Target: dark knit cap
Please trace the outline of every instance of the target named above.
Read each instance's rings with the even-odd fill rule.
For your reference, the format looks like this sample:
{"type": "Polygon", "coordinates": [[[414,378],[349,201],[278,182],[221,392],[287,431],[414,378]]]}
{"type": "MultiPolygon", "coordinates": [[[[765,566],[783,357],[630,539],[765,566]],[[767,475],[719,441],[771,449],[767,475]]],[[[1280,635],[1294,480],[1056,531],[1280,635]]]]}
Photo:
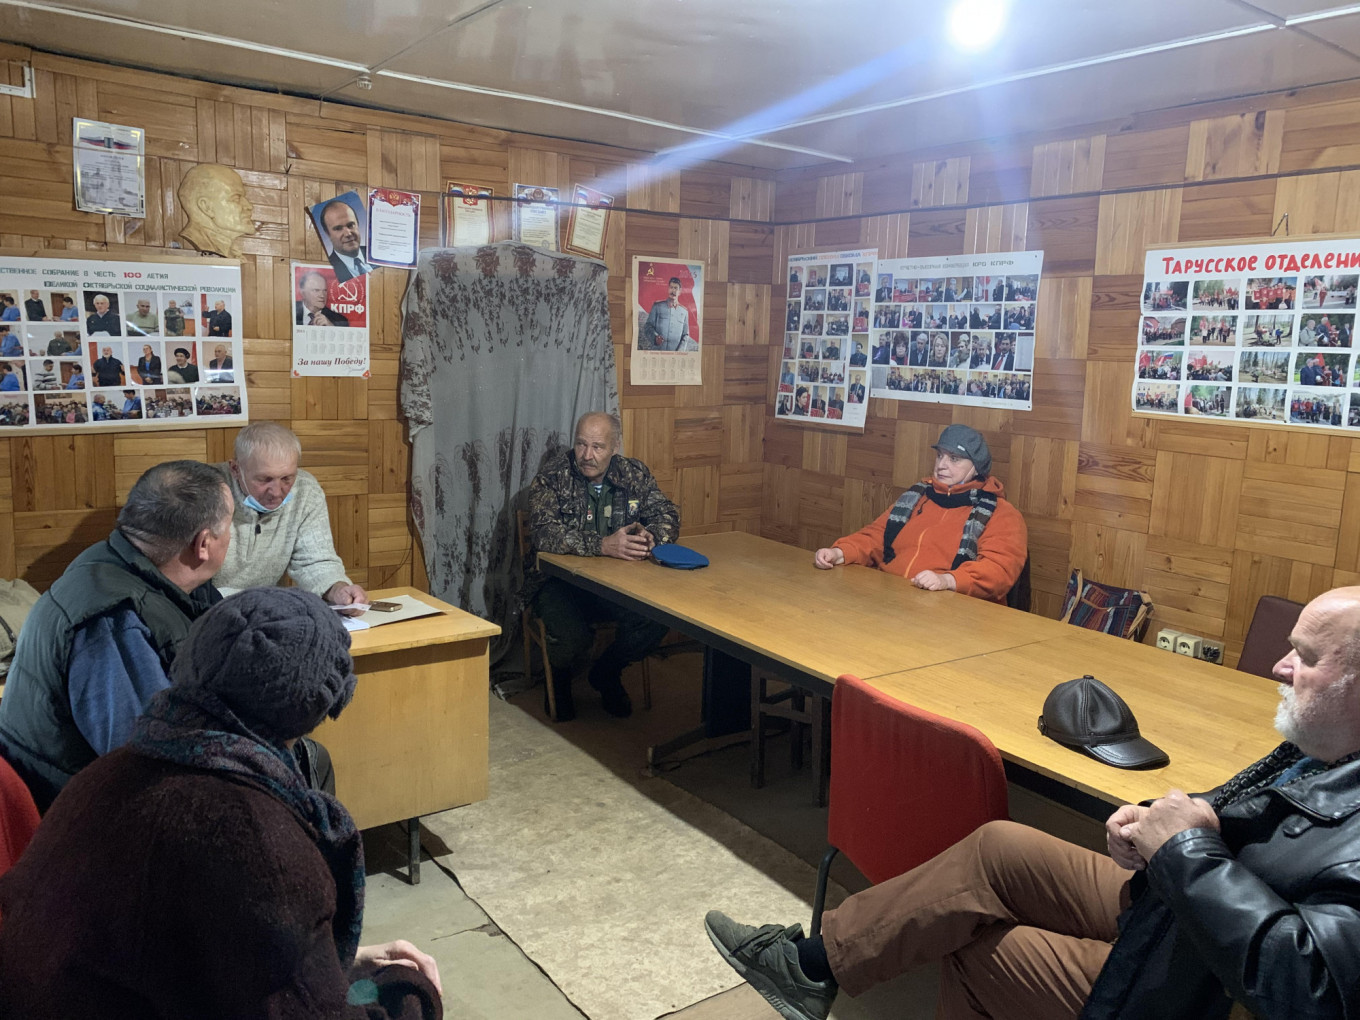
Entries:
{"type": "Polygon", "coordinates": [[[266,739],[281,741],[299,737],[311,731],[327,717],[336,718],[352,697],[356,682],[349,650],[350,637],[335,612],[315,594],[294,588],[263,587],[247,589],[216,604],[193,623],[171,666],[171,680],[177,686],[202,689],[215,695],[250,729],[266,739]]]}
{"type": "Polygon", "coordinates": [[[978,478],[985,479],[990,472],[992,460],[989,448],[981,434],[969,426],[955,423],[945,427],[933,448],[968,458],[975,466],[978,478]]]}

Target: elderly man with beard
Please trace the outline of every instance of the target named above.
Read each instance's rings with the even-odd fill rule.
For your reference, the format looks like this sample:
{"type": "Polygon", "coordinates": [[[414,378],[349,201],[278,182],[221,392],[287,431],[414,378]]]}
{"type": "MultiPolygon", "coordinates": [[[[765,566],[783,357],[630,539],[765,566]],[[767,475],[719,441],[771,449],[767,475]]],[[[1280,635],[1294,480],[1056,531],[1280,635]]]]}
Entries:
{"type": "Polygon", "coordinates": [[[1106,821],[1108,857],[1011,822],[990,822],[928,863],[852,897],[825,917],[822,936],[803,939],[800,926],[752,928],[712,911],[705,922],[715,946],[786,1018],[825,1018],[839,986],[853,995],[923,962],[941,960],[941,1017],[1205,1020],[1227,1017],[1236,1002],[1255,1016],[1278,1018],[1355,1016],[1360,976],[1360,757],[1360,586],[1329,590],[1305,606],[1290,636],[1291,651],[1273,668],[1283,696],[1274,723],[1287,742],[1210,793],[1193,797],[1174,789],[1150,804],[1122,806],[1106,821]]]}

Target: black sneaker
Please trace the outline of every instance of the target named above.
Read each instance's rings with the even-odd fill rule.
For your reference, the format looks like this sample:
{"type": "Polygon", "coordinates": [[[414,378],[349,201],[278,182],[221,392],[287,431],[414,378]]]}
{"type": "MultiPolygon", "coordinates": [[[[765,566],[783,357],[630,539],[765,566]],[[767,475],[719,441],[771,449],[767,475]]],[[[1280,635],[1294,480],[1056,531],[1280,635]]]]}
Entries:
{"type": "Polygon", "coordinates": [[[801,925],[786,927],[773,924],[757,927],[736,923],[719,911],[710,911],[705,917],[705,927],[712,942],[724,959],[787,1020],[826,1020],[837,992],[835,980],[815,982],[807,978],[799,966],[795,940],[803,936],[801,925]]]}

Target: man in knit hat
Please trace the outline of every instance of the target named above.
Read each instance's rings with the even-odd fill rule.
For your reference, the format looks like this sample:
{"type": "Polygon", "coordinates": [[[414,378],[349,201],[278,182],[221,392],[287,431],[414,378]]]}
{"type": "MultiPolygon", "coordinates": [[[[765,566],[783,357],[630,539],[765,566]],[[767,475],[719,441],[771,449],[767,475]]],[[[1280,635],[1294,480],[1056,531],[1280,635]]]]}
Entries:
{"type": "Polygon", "coordinates": [[[1027,530],[1021,513],[1005,499],[1002,483],[990,474],[992,458],[983,435],[966,425],[952,424],[944,429],[934,447],[936,452],[934,474],[908,489],[889,510],[856,533],[840,538],[830,547],[817,550],[813,564],[822,570],[848,563],[870,566],[908,578],[915,586],[929,590],[948,590],[1001,603],[1018,579],[1027,557],[1027,530]]]}
{"type": "Polygon", "coordinates": [[[315,595],[296,589],[254,588],[218,603],[193,623],[172,669],[173,685],[153,696],[128,743],[81,772],[58,797],[20,863],[0,881],[0,1015],[18,1017],[264,1017],[429,1020],[442,1015],[438,970],[433,959],[405,941],[361,947],[364,881],[362,842],[352,819],[336,799],[309,787],[289,748],[324,719],[338,717],[356,688],[348,636],[334,612],[315,595]]]}

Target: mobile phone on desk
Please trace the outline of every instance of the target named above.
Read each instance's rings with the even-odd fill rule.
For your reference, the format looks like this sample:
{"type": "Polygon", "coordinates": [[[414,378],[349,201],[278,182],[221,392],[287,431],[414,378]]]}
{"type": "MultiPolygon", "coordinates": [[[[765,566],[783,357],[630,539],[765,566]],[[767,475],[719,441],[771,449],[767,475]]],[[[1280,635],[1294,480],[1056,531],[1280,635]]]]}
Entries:
{"type": "Polygon", "coordinates": [[[393,612],[398,611],[403,608],[402,603],[387,601],[374,601],[369,604],[368,609],[380,612],[393,612]]]}

